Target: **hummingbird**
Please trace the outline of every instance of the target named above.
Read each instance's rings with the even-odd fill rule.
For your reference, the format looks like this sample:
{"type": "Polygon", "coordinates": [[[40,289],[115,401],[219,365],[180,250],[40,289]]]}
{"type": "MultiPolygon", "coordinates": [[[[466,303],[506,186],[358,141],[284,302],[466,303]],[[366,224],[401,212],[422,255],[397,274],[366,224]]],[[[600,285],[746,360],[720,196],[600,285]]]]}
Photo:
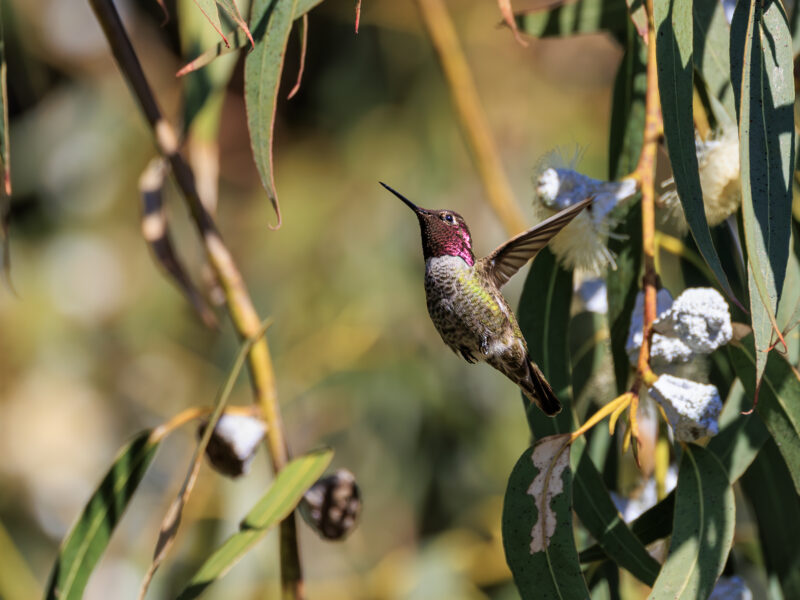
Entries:
{"type": "Polygon", "coordinates": [[[447,346],[470,363],[486,362],[519,386],[525,396],[548,415],[556,415],[561,409],[560,402],[538,366],[531,360],[525,340],[512,310],[500,291],[502,286],[577,215],[593,201],[590,197],[567,208],[502,244],[486,257],[476,259],[472,249],[472,237],[463,216],[451,210],[421,208],[381,181],[382,186],[401,200],[416,213],[420,226],[425,267],[425,288],[428,311],[435,327],[447,346]]]}

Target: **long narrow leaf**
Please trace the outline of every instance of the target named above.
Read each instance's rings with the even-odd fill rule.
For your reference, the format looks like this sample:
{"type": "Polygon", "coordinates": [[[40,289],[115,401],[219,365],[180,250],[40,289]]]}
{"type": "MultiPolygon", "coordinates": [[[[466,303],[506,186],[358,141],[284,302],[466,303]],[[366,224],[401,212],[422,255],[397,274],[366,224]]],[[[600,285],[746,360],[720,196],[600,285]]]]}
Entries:
{"type": "MultiPolygon", "coordinates": [[[[779,354],[771,353],[767,362],[760,390],[757,412],[777,444],[789,468],[796,490],[800,494],[800,382],[797,371],[779,354]]],[[[756,380],[753,367],[756,363],[758,351],[754,349],[753,336],[748,336],[739,342],[732,342],[729,346],[729,351],[733,365],[739,374],[750,399],[755,394],[756,380]]]]}
{"type": "Polygon", "coordinates": [[[703,257],[730,298],[734,297],[711,237],[706,218],[696,155],[692,105],[694,65],[693,54],[693,17],[691,0],[666,0],[654,3],[659,90],[662,107],[664,130],[677,191],[692,234],[703,257]]]}
{"type": "Polygon", "coordinates": [[[786,16],[779,1],[740,3],[736,10],[737,22],[743,23],[744,10],[748,8],[746,26],[732,27],[731,44],[732,69],[738,67],[741,56],[741,80],[734,83],[742,85],[737,94],[740,102],[739,121],[743,221],[750,283],[749,290],[756,348],[757,383],[761,380],[774,331],[780,331],[775,316],[783,285],[789,252],[791,225],[792,177],[794,166],[794,79],[785,75],[793,70],[791,43],[786,16]]]}
{"type": "Polygon", "coordinates": [[[742,479],[742,488],[752,506],[758,525],[758,530],[765,566],[769,574],[774,574],[780,583],[784,599],[800,598],[800,498],[793,488],[788,470],[775,442],[770,440],[764,447],[757,458],[742,479]]]}
{"type": "Polygon", "coordinates": [[[674,524],[668,557],[649,597],[650,600],[673,599],[695,600],[709,596],[719,575],[723,569],[733,541],[735,518],[734,495],[723,466],[710,450],[692,445],[684,446],[680,465],[676,492],[674,524]]]}
{"type": "Polygon", "coordinates": [[[547,436],[521,455],[510,476],[504,502],[502,522],[503,543],[507,561],[522,599],[557,598],[564,600],[589,598],[589,593],[581,572],[573,535],[571,505],[571,472],[569,466],[569,448],[562,449],[569,435],[547,436]]]}
{"type": "Polygon", "coordinates": [[[7,80],[7,71],[5,55],[2,6],[0,6],[0,252],[2,256],[2,267],[3,275],[10,286],[10,271],[11,267],[9,249],[8,217],[11,191],[9,130],[7,80]]]}
{"type": "Polygon", "coordinates": [[[736,113],[730,75],[730,29],[724,13],[723,3],[716,0],[695,0],[693,8],[694,28],[693,43],[696,67],[708,87],[710,95],[719,101],[725,111],[726,122],[735,123],[736,113]]]}
{"type": "Polygon", "coordinates": [[[159,444],[151,440],[151,431],[147,430],[141,433],[131,442],[122,449],[108,472],[90,499],[78,520],[73,526],[62,544],[51,574],[46,599],[51,600],[80,600],[90,575],[106,548],[114,529],[122,517],[139,484],[152,460],[159,444]]]}
{"type": "Polygon", "coordinates": [[[251,27],[256,41],[253,51],[247,55],[245,62],[245,98],[250,136],[254,159],[264,187],[277,216],[277,227],[281,226],[281,216],[274,179],[273,148],[274,127],[278,94],[287,43],[295,13],[297,0],[255,0],[252,9],[251,27]]]}
{"type": "Polygon", "coordinates": [[[628,9],[624,0],[579,0],[575,2],[560,2],[554,7],[549,10],[540,9],[529,11],[525,11],[516,15],[516,22],[522,32],[535,37],[563,37],[577,34],[594,33],[601,31],[624,32],[628,16],[628,9]]]}
{"type": "Polygon", "coordinates": [[[184,600],[197,597],[212,583],[226,574],[252,546],[265,536],[269,529],[291,513],[307,491],[322,474],[332,460],[333,450],[326,449],[305,455],[292,461],[278,473],[269,490],[241,522],[239,531],[226,540],[223,545],[208,558],[183,589],[178,598],[184,600]]]}

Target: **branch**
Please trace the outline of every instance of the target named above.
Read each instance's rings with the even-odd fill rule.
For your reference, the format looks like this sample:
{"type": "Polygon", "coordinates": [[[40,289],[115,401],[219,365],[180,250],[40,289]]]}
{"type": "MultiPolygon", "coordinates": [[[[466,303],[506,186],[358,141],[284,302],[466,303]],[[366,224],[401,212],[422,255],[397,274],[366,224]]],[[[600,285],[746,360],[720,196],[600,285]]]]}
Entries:
{"type": "MultiPolygon", "coordinates": [[[[239,337],[243,339],[254,338],[258,333],[262,321],[255,309],[243,279],[211,216],[203,206],[196,188],[193,173],[179,151],[179,141],[174,129],[162,114],[112,0],[89,0],[98,21],[103,29],[119,68],[137,100],[152,131],[159,151],[170,163],[175,180],[183,196],[203,242],[207,257],[224,291],[230,316],[239,337]]],[[[287,464],[289,457],[276,391],[275,378],[266,336],[254,344],[248,358],[248,364],[255,400],[268,427],[267,444],[273,468],[277,472],[287,464]]],[[[303,598],[303,586],[294,513],[281,523],[280,534],[282,587],[285,598],[303,598]]]]}
{"type": "Polygon", "coordinates": [[[456,109],[459,122],[480,175],[490,204],[509,234],[514,235],[526,229],[526,221],[516,202],[510,185],[506,176],[484,112],[481,106],[475,83],[456,34],[454,26],[443,0],[416,0],[429,37],[438,55],[456,109]]]}

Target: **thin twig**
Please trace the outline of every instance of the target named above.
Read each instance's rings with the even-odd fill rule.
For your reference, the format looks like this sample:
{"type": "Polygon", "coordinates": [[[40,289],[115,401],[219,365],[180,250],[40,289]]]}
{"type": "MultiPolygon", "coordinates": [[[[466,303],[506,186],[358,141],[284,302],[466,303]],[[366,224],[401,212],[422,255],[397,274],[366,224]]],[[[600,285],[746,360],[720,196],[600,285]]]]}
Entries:
{"type": "MultiPolygon", "coordinates": [[[[105,33],[118,66],[134,94],[153,132],[158,149],[170,162],[174,178],[184,198],[204,244],[207,257],[225,293],[229,314],[239,336],[243,339],[254,338],[259,331],[261,320],[252,302],[243,279],[211,216],[204,207],[197,192],[192,171],[180,153],[178,138],[173,127],[163,116],[112,0],[88,0],[105,33]]],[[[262,338],[251,350],[248,363],[255,399],[268,426],[267,445],[274,470],[279,471],[287,464],[289,457],[277,396],[273,367],[266,338],[262,338]]],[[[303,598],[302,574],[298,550],[295,518],[293,514],[280,525],[281,575],[284,598],[303,598]]]]}
{"type": "Polygon", "coordinates": [[[490,204],[509,234],[513,235],[526,229],[526,221],[514,198],[513,192],[506,176],[484,112],[481,106],[476,86],[457,36],[454,26],[443,0],[417,0],[425,27],[438,56],[457,112],[457,116],[483,183],[490,204]]]}

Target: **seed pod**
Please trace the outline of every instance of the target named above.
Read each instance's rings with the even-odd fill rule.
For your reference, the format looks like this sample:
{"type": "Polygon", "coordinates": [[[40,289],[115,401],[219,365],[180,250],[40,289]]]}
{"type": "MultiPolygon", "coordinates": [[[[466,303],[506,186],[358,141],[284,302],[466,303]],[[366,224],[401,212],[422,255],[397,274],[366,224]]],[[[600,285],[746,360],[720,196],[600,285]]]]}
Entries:
{"type": "Polygon", "coordinates": [[[349,470],[339,469],[334,474],[320,479],[306,492],[299,506],[301,514],[308,525],[324,539],[331,540],[341,540],[351,533],[354,528],[361,510],[360,492],[354,476],[349,470]]]}
{"type": "Polygon", "coordinates": [[[716,387],[665,374],[660,376],[656,382],[649,389],[650,396],[662,405],[672,428],[676,439],[680,441],[691,442],[706,436],[716,435],[718,431],[718,418],[723,406],[716,387]]]}
{"type": "MultiPolygon", "coordinates": [[[[229,477],[237,477],[247,473],[259,445],[266,433],[266,425],[258,418],[245,416],[225,414],[219,419],[206,449],[206,455],[215,470],[229,477]]],[[[202,436],[207,424],[203,422],[198,429],[198,437],[202,436]]]]}

